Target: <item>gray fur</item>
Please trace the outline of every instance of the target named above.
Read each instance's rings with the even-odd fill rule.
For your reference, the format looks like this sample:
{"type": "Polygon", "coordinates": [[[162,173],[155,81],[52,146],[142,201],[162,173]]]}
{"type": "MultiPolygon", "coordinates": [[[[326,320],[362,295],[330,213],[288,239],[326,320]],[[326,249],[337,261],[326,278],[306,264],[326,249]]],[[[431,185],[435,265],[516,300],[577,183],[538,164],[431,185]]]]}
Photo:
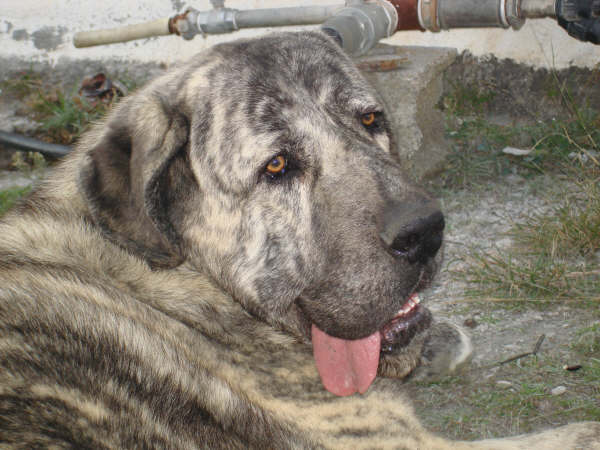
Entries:
{"type": "MultiPolygon", "coordinates": [[[[599,424],[580,424],[517,440],[453,444],[430,434],[419,425],[402,393],[401,380],[422,363],[434,372],[461,362],[437,357],[450,335],[458,347],[467,345],[463,334],[442,327],[426,328],[427,320],[398,348],[382,356],[379,376],[366,394],[343,398],[330,395],[321,385],[310,347],[310,323],[337,337],[354,340],[371,334],[391,319],[412,292],[426,286],[438,267],[439,257],[409,262],[392,238],[412,223],[406,216],[435,208],[428,196],[407,180],[390,148],[391,137],[377,97],[350,62],[326,36],[316,33],[276,35],[217,46],[155,81],[122,102],[79,143],[78,147],[24,202],[0,219],[0,447],[5,448],[376,448],[534,448],[570,448],[580,444],[598,448],[599,424]],[[289,164],[286,175],[275,179],[264,170],[276,155],[285,155],[289,164]],[[361,123],[361,114],[378,111],[377,125],[367,129],[361,123]]],[[[454,353],[464,359],[465,352],[453,347],[454,353]]]]}

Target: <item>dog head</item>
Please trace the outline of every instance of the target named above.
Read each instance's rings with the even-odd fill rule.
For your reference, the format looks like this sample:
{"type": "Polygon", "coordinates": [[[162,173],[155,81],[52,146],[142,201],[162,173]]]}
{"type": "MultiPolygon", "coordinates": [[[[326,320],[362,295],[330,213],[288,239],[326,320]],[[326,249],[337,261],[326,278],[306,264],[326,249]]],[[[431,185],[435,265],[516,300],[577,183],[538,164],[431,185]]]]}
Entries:
{"type": "Polygon", "coordinates": [[[366,390],[376,373],[380,352],[402,347],[428,325],[429,313],[417,304],[415,293],[426,286],[434,272],[444,223],[436,204],[407,179],[391,146],[392,139],[381,101],[332,39],[318,32],[278,34],[216,46],[122,102],[101,126],[81,144],[86,155],[80,181],[92,218],[112,241],[145,259],[158,271],[186,262],[213,279],[253,316],[312,342],[317,365],[326,388],[340,396],[366,390]]]}

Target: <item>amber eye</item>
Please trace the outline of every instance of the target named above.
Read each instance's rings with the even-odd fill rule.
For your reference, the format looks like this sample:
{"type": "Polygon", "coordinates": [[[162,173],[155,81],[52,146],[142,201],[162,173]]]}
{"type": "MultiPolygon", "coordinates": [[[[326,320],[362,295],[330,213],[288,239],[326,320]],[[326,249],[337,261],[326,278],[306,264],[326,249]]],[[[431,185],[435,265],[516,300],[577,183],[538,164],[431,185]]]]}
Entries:
{"type": "Polygon", "coordinates": [[[361,118],[363,125],[368,126],[372,125],[375,121],[376,116],[374,112],[370,112],[372,113],[363,114],[361,118]]]}
{"type": "Polygon", "coordinates": [[[267,173],[271,175],[279,175],[285,173],[286,164],[286,160],[284,156],[278,155],[270,161],[266,168],[267,173]]]}

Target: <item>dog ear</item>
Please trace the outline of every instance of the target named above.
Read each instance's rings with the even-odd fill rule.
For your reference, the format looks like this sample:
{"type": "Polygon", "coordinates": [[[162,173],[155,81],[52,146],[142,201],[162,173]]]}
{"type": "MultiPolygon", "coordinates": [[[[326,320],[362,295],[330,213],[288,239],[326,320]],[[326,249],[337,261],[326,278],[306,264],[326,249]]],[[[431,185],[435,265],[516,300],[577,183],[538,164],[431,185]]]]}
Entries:
{"type": "Polygon", "coordinates": [[[154,90],[154,92],[138,94],[120,104],[100,129],[95,131],[83,144],[86,154],[79,181],[93,221],[103,229],[109,239],[133,253],[142,257],[154,268],[164,268],[173,267],[181,263],[180,239],[172,220],[176,209],[184,207],[176,203],[184,201],[187,192],[195,182],[189,166],[188,151],[189,122],[182,112],[154,90]]]}

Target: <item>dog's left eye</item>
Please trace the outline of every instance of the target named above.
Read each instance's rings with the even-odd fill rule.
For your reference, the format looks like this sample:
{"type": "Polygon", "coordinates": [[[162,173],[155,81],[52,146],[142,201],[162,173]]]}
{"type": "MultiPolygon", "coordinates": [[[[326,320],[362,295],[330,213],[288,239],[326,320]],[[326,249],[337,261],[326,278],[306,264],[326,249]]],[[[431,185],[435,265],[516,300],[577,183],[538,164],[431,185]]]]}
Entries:
{"type": "Polygon", "coordinates": [[[381,119],[382,113],[380,112],[375,111],[367,113],[361,115],[360,118],[362,124],[367,130],[372,132],[377,131],[380,127],[381,123],[381,119]]]}
{"type": "Polygon", "coordinates": [[[369,113],[362,115],[361,120],[363,124],[363,125],[367,126],[367,127],[372,125],[375,121],[375,114],[376,113],[373,112],[369,113]]]}

